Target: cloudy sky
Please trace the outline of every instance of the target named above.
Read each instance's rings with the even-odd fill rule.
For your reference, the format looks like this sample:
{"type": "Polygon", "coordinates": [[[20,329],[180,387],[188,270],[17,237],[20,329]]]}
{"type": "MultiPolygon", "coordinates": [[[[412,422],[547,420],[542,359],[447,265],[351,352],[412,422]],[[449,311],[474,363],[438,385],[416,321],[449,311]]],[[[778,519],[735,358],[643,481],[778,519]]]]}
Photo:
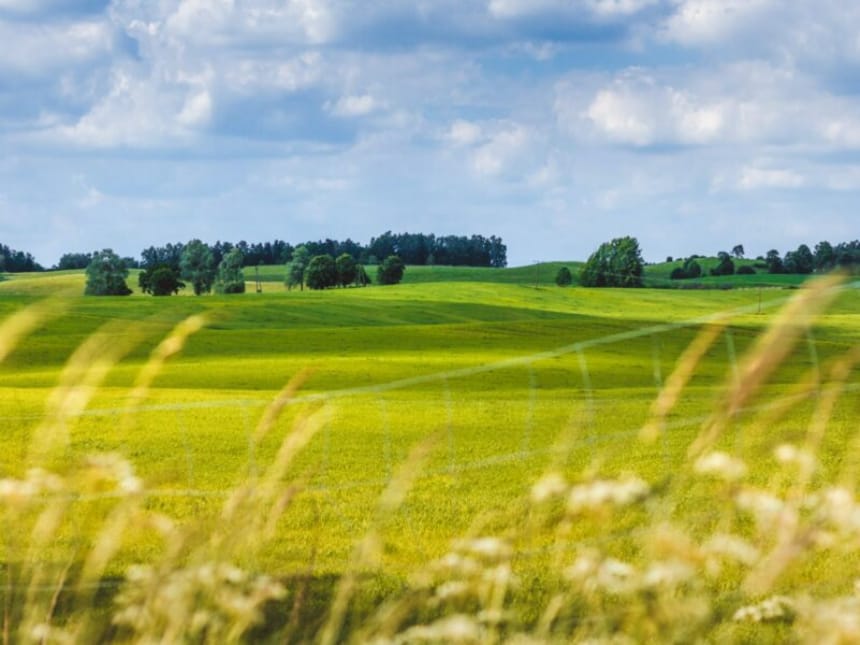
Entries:
{"type": "Polygon", "coordinates": [[[860,3],[848,0],[223,0],[0,0],[0,241],[53,265],[61,253],[109,247],[135,257],[146,245],[191,239],[245,241],[351,238],[363,242],[384,230],[503,236],[512,265],[552,259],[583,259],[602,241],[627,233],[638,237],[648,260],[693,253],[711,253],[743,243],[749,255],[859,237],[860,226],[860,3]]]}

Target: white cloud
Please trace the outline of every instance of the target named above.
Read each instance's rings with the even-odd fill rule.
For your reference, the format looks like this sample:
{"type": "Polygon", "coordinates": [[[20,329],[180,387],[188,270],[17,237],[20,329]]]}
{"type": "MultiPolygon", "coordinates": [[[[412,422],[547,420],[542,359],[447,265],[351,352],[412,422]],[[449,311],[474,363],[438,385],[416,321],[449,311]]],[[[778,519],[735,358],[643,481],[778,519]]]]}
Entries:
{"type": "Polygon", "coordinates": [[[737,187],[743,190],[751,190],[772,188],[783,189],[793,189],[803,187],[806,183],[804,176],[790,169],[776,168],[763,168],[755,166],[747,166],[742,169],[740,175],[737,187]]]}
{"type": "Polygon", "coordinates": [[[817,84],[815,79],[792,70],[761,63],[739,63],[692,70],[657,70],[629,69],[602,83],[569,81],[558,84],[555,111],[559,126],[575,137],[606,141],[639,147],[655,145],[742,145],[813,146],[823,149],[860,147],[860,99],[832,94],[817,84]]]}
{"type": "Polygon", "coordinates": [[[648,7],[658,4],[660,0],[586,0],[586,6],[595,14],[606,17],[627,16],[635,14],[648,7]]]}
{"type": "Polygon", "coordinates": [[[515,164],[519,166],[528,160],[527,150],[532,142],[532,138],[526,128],[517,124],[509,124],[489,137],[488,141],[476,149],[472,158],[472,167],[479,175],[492,176],[499,175],[507,171],[515,164]]]}
{"type": "Polygon", "coordinates": [[[471,145],[479,141],[482,137],[482,129],[478,124],[463,120],[457,120],[451,124],[444,137],[445,139],[458,146],[466,146],[471,145]]]}
{"type": "Polygon", "coordinates": [[[177,8],[163,19],[168,35],[188,41],[214,45],[257,44],[263,42],[313,44],[322,44],[331,40],[337,33],[336,17],[326,0],[258,0],[254,2],[237,2],[233,0],[180,0],[177,8]]]}
{"type": "Polygon", "coordinates": [[[3,53],[0,57],[0,69],[29,74],[43,74],[59,68],[68,68],[80,65],[105,56],[112,51],[114,38],[112,30],[106,22],[98,20],[41,24],[0,22],[0,40],[3,44],[3,53]]]}
{"type": "Polygon", "coordinates": [[[606,89],[599,92],[587,109],[586,114],[593,124],[611,140],[638,145],[646,145],[654,142],[657,132],[657,113],[650,101],[618,89],[606,89]]]}
{"type": "Polygon", "coordinates": [[[546,13],[567,14],[589,14],[599,17],[608,18],[633,15],[650,6],[657,4],[661,0],[490,0],[488,7],[489,13],[496,18],[504,19],[525,17],[538,15],[546,13]]]}
{"type": "Polygon", "coordinates": [[[662,38],[685,45],[711,44],[721,42],[742,32],[758,19],[766,15],[770,10],[782,8],[776,0],[675,0],[676,8],[673,14],[666,20],[661,30],[662,38]]]}
{"type": "Polygon", "coordinates": [[[330,102],[326,104],[326,108],[334,115],[344,117],[355,117],[368,115],[381,107],[379,102],[372,96],[368,94],[354,95],[343,96],[333,103],[330,102]]]}
{"type": "Polygon", "coordinates": [[[54,137],[79,146],[100,148],[122,146],[140,147],[144,148],[181,145],[188,142],[194,128],[205,125],[211,115],[212,100],[207,90],[185,84],[168,83],[149,77],[139,76],[134,69],[116,69],[113,75],[110,91],[73,125],[64,125],[39,135],[39,140],[54,137]]]}
{"type": "Polygon", "coordinates": [[[210,94],[206,89],[192,94],[187,98],[183,107],[177,118],[178,122],[186,126],[195,127],[206,125],[210,120],[212,113],[212,99],[210,94]]]}

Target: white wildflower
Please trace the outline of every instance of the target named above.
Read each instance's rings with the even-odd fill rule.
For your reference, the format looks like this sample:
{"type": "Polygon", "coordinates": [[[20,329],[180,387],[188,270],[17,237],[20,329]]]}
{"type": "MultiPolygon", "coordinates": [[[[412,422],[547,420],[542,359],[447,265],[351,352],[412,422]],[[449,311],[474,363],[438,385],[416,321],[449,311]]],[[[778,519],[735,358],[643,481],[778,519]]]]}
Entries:
{"type": "Polygon", "coordinates": [[[853,493],[843,487],[832,487],[822,493],[821,506],[828,520],[839,529],[846,532],[855,532],[860,531],[860,508],[856,503],[853,493]]]}
{"type": "Polygon", "coordinates": [[[564,477],[558,473],[548,473],[535,483],[531,490],[531,498],[533,502],[540,503],[563,494],[567,491],[568,485],[564,477]]]}
{"type": "Polygon", "coordinates": [[[509,557],[511,553],[511,547],[501,539],[493,537],[484,537],[471,540],[458,542],[455,546],[460,550],[479,557],[486,560],[497,561],[509,557]]]}
{"type": "Polygon", "coordinates": [[[715,534],[702,546],[706,553],[719,556],[736,561],[745,565],[750,566],[757,562],[760,556],[758,549],[742,538],[738,536],[727,534],[715,534]]]}
{"type": "Polygon", "coordinates": [[[769,493],[754,489],[741,491],[735,499],[738,508],[752,514],[761,528],[768,528],[772,526],[787,513],[794,513],[791,509],[787,508],[783,500],[769,493]]]}
{"type": "Polygon", "coordinates": [[[463,643],[480,642],[482,631],[478,623],[469,616],[458,614],[441,619],[429,625],[422,625],[413,627],[400,634],[394,642],[403,643],[438,642],[463,643]]]}
{"type": "Polygon", "coordinates": [[[486,582],[499,586],[506,586],[511,580],[512,574],[510,565],[505,563],[485,570],[482,575],[482,579],[486,582]]]}
{"type": "Polygon", "coordinates": [[[792,600],[784,596],[773,596],[753,605],[749,605],[741,608],[736,611],[733,616],[733,620],[737,622],[775,622],[790,621],[794,618],[795,612],[792,600]]]}
{"type": "Polygon", "coordinates": [[[0,502],[9,505],[20,505],[25,503],[32,499],[38,492],[37,488],[31,481],[23,481],[9,478],[0,480],[0,502]]]}
{"type": "Polygon", "coordinates": [[[603,590],[612,593],[621,593],[630,589],[636,577],[636,570],[632,565],[614,558],[601,559],[597,552],[587,551],[578,557],[574,563],[563,572],[568,580],[580,584],[586,591],[603,590]]]}
{"type": "Polygon", "coordinates": [[[474,559],[470,557],[465,557],[455,553],[448,553],[436,562],[435,568],[449,575],[454,574],[468,576],[473,575],[481,570],[480,564],[474,559]]]}
{"type": "Polygon", "coordinates": [[[609,558],[602,562],[598,569],[595,581],[599,587],[604,589],[612,593],[618,593],[627,590],[636,572],[635,568],[629,564],[613,558],[609,558]]]}
{"type": "Polygon", "coordinates": [[[704,455],[697,460],[694,465],[694,471],[699,474],[719,478],[730,482],[742,479],[747,474],[747,467],[744,462],[725,453],[717,451],[704,455]]]}
{"type": "Polygon", "coordinates": [[[452,599],[462,597],[468,595],[469,587],[464,581],[448,581],[436,588],[435,593],[436,597],[442,600],[452,599]]]}
{"type": "Polygon", "coordinates": [[[578,557],[573,564],[565,569],[564,574],[568,580],[580,582],[593,576],[598,569],[599,563],[595,553],[587,552],[578,557]]]}
{"type": "Polygon", "coordinates": [[[647,496],[650,490],[647,483],[637,477],[631,477],[623,480],[599,480],[575,486],[571,489],[568,499],[567,507],[569,512],[576,513],[588,510],[597,510],[608,505],[619,506],[629,505],[647,496]]]}
{"type": "Polygon", "coordinates": [[[643,584],[647,587],[674,587],[684,583],[691,579],[695,576],[695,570],[689,565],[683,562],[675,560],[667,561],[657,562],[649,566],[643,576],[643,584]]]}
{"type": "Polygon", "coordinates": [[[780,444],[774,451],[774,455],[777,461],[782,464],[788,466],[793,466],[805,471],[812,472],[816,466],[816,459],[812,454],[805,450],[799,449],[795,446],[791,444],[780,444]]]}

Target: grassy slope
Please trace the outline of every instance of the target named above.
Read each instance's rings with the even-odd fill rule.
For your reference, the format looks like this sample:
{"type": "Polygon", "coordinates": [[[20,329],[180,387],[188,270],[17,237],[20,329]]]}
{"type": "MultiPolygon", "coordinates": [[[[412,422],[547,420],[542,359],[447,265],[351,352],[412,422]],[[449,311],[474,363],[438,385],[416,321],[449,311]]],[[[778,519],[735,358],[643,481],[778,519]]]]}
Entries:
{"type": "MultiPolygon", "coordinates": [[[[11,354],[0,373],[0,414],[7,434],[0,475],[22,469],[28,437],[72,348],[105,323],[120,319],[124,337],[140,326],[143,339],[109,375],[87,414],[71,427],[71,454],[118,450],[132,458],[149,481],[164,489],[194,491],[194,496],[154,498],[154,505],[176,516],[205,515],[220,503],[217,493],[273,454],[272,441],[255,454],[248,453],[248,438],[263,407],[286,381],[305,368],[312,370],[301,396],[328,393],[333,419],[296,463],[294,473],[309,489],[290,512],[268,566],[276,570],[301,570],[314,552],[319,572],[340,572],[390,473],[416,442],[433,436],[434,455],[403,509],[387,522],[387,533],[395,542],[385,561],[392,572],[406,571],[445,549],[451,536],[465,530],[478,517],[491,524],[507,512],[551,459],[549,451],[561,434],[573,433],[575,446],[565,463],[573,476],[599,455],[607,469],[634,469],[655,480],[678,460],[731,368],[730,356],[748,346],[755,333],[773,317],[769,302],[785,297],[780,291],[766,294],[763,314],[747,313],[734,320],[730,338],[716,344],[687,389],[676,416],[679,426],[660,446],[649,448],[632,443],[660,383],[696,332],[692,329],[664,330],[658,326],[737,308],[757,309],[756,292],[562,289],[482,282],[427,281],[393,287],[288,293],[280,290],[234,297],[172,298],[62,298],[68,313],[47,324],[11,354]],[[157,380],[144,408],[123,425],[121,413],[130,384],[157,340],[176,320],[203,311],[211,320],[157,380]],[[653,327],[655,332],[594,346],[579,355],[558,348],[653,327]],[[535,359],[489,369],[500,360],[530,356],[535,359]]],[[[860,305],[856,291],[847,293],[815,332],[816,355],[801,347],[790,365],[776,374],[775,383],[789,383],[811,365],[843,352],[856,338],[860,305]]],[[[81,276],[52,274],[31,278],[29,294],[44,295],[53,287],[67,287],[81,276]]],[[[32,297],[7,295],[0,289],[0,317],[31,301],[32,297]]],[[[278,432],[284,433],[297,413],[317,404],[307,401],[289,407],[278,432]]],[[[442,276],[447,269],[435,267],[412,271],[412,276],[442,276]]],[[[505,271],[450,269],[451,273],[506,275],[505,271]]]]}

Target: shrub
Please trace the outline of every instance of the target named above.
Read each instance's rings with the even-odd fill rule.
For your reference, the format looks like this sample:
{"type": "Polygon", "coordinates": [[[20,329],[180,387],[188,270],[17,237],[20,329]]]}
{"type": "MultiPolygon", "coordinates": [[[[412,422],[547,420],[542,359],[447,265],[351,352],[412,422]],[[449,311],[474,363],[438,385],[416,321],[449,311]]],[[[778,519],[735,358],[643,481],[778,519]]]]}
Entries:
{"type": "Polygon", "coordinates": [[[572,275],[569,269],[565,265],[558,270],[555,281],[558,286],[568,286],[572,284],[572,275]]]}
{"type": "Polygon", "coordinates": [[[395,255],[389,255],[379,266],[377,276],[379,284],[386,285],[398,284],[402,279],[405,269],[405,265],[399,256],[395,255]]]}

